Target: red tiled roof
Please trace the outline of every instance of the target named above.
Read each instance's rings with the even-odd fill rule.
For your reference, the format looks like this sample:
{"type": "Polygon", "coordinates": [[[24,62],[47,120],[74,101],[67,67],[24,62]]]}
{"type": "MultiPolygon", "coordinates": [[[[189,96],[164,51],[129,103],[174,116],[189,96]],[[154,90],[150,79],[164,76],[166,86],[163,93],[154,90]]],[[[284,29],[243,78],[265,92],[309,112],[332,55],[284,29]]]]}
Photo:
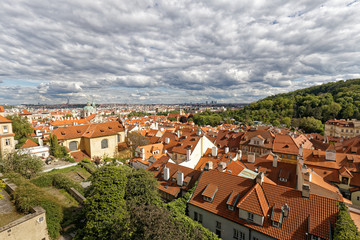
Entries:
{"type": "Polygon", "coordinates": [[[241,199],[237,205],[238,208],[262,216],[266,216],[269,209],[269,207],[265,196],[262,188],[260,184],[256,183],[253,188],[248,191],[246,195],[241,199]]]}
{"type": "Polygon", "coordinates": [[[3,106],[0,106],[0,112],[4,112],[5,111],[3,106]]]}
{"type": "Polygon", "coordinates": [[[23,146],[20,148],[27,148],[39,146],[39,145],[32,140],[31,139],[27,139],[23,146]]]}
{"type": "Polygon", "coordinates": [[[215,194],[218,188],[215,184],[209,183],[211,184],[208,184],[202,194],[202,196],[209,197],[207,198],[212,198],[215,194]]]}
{"type": "Polygon", "coordinates": [[[0,115],[0,123],[12,123],[12,121],[8,119],[7,118],[0,115]]]}
{"type": "Polygon", "coordinates": [[[281,228],[273,227],[271,221],[268,221],[266,215],[263,226],[259,226],[239,218],[239,214],[238,210],[232,211],[228,209],[226,203],[232,191],[239,192],[241,197],[245,196],[248,192],[254,188],[254,180],[215,171],[207,171],[203,173],[188,204],[196,206],[230,220],[277,239],[305,239],[307,236],[309,215],[311,219],[311,225],[310,234],[326,239],[330,239],[330,234],[329,224],[334,228],[336,217],[338,210],[335,199],[333,199],[311,194],[309,199],[303,198],[301,191],[277,185],[269,184],[265,182],[261,185],[269,206],[283,206],[287,203],[290,209],[289,216],[283,220],[281,228]],[[210,183],[218,185],[218,190],[212,203],[204,201],[201,195],[205,188],[210,183]]]}

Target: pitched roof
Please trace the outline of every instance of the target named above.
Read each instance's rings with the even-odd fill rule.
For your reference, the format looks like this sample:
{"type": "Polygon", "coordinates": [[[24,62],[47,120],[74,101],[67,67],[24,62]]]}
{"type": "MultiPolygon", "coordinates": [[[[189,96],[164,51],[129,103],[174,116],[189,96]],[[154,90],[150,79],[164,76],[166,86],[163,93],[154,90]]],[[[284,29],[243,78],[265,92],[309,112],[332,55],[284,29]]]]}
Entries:
{"type": "Polygon", "coordinates": [[[256,183],[253,187],[253,188],[249,190],[245,196],[243,196],[237,205],[238,208],[262,216],[266,216],[269,209],[269,206],[262,188],[260,184],[256,183]]]}
{"type": "Polygon", "coordinates": [[[29,139],[27,139],[23,146],[20,147],[23,148],[27,148],[39,146],[39,144],[35,143],[33,140],[29,139]]]}
{"type": "Polygon", "coordinates": [[[12,123],[12,121],[8,119],[7,118],[0,115],[0,123],[12,123]]]}
{"type": "Polygon", "coordinates": [[[119,132],[124,130],[124,129],[120,123],[116,121],[109,121],[111,122],[98,123],[94,124],[80,125],[65,127],[60,127],[56,129],[53,130],[53,134],[55,134],[59,140],[71,139],[84,137],[89,138],[93,138],[105,136],[115,135],[119,132]]]}
{"type": "Polygon", "coordinates": [[[5,110],[3,106],[0,106],[0,112],[4,112],[5,110]]]}
{"type": "Polygon", "coordinates": [[[188,204],[196,206],[230,220],[277,239],[305,239],[308,231],[308,219],[310,214],[311,220],[311,234],[318,236],[325,239],[330,239],[330,234],[329,223],[334,227],[336,216],[338,209],[336,204],[337,200],[316,195],[311,193],[309,199],[302,198],[301,191],[277,185],[269,184],[265,182],[261,185],[269,206],[283,206],[287,203],[290,208],[289,217],[283,220],[281,229],[271,225],[271,221],[267,221],[267,215],[262,227],[239,218],[239,214],[238,210],[232,211],[228,209],[226,203],[229,197],[232,192],[239,192],[242,199],[250,190],[254,190],[255,181],[253,180],[216,171],[207,171],[203,173],[191,198],[188,204]],[[211,183],[218,185],[218,190],[212,203],[204,201],[201,195],[206,186],[211,183]]]}

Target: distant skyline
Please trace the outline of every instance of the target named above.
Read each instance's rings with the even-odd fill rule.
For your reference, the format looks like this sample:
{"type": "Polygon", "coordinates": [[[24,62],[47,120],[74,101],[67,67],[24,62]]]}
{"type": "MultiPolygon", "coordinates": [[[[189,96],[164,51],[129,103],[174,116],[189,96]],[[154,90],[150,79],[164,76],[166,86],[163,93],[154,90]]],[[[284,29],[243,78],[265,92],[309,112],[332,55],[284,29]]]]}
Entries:
{"type": "Polygon", "coordinates": [[[71,103],[82,103],[93,99],[97,103],[173,103],[216,101],[220,103],[248,103],[270,95],[286,92],[332,81],[360,78],[360,0],[300,1],[250,1],[216,0],[198,1],[194,0],[176,1],[98,1],[72,0],[56,1],[34,0],[1,0],[0,8],[0,104],[66,103],[69,97],[71,103]]]}

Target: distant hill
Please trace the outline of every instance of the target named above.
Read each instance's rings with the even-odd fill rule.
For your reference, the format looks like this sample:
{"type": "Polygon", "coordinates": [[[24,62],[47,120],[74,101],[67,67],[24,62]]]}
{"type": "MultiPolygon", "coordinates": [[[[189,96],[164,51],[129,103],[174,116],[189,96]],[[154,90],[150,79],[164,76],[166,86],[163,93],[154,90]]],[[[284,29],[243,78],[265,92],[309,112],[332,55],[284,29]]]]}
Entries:
{"type": "MultiPolygon", "coordinates": [[[[256,120],[275,125],[285,124],[289,125],[290,119],[293,119],[293,125],[298,126],[300,124],[294,124],[294,119],[303,119],[307,117],[315,118],[323,123],[330,119],[336,118],[341,119],[353,118],[360,119],[360,79],[354,79],[350,80],[333,82],[294,91],[289,93],[273,95],[252,103],[239,110],[233,111],[228,111],[217,114],[224,118],[233,118],[238,121],[249,123],[256,120]]],[[[201,116],[194,116],[195,124],[201,116]]],[[[202,119],[202,123],[206,124],[206,120],[202,119]]],[[[206,116],[206,113],[200,115],[206,116]]]]}
{"type": "Polygon", "coordinates": [[[359,110],[360,104],[360,79],[354,79],[352,80],[333,82],[298,90],[283,94],[274,95],[250,104],[239,111],[240,115],[245,119],[247,115],[252,120],[261,120],[271,122],[276,120],[280,120],[285,117],[296,118],[313,117],[324,122],[333,118],[355,118],[360,119],[360,114],[359,110]]]}

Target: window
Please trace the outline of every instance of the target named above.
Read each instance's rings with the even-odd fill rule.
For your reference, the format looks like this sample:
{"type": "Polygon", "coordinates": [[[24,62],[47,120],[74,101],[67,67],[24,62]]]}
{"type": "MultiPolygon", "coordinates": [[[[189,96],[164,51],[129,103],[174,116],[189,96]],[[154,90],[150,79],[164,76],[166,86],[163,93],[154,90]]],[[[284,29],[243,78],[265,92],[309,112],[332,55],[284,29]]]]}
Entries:
{"type": "Polygon", "coordinates": [[[341,129],[341,132],[344,132],[344,129],[341,129]]]}
{"type": "Polygon", "coordinates": [[[348,184],[348,180],[350,180],[346,177],[342,177],[342,184],[346,184],[347,185],[348,184]]]}
{"type": "Polygon", "coordinates": [[[104,149],[108,148],[108,140],[107,139],[103,139],[101,142],[101,148],[104,149]]]}
{"type": "Polygon", "coordinates": [[[280,228],[280,223],[275,221],[273,221],[272,224],[274,227],[280,228]]]}
{"type": "Polygon", "coordinates": [[[356,130],[356,133],[359,133],[359,130],[356,130]]]}
{"type": "Polygon", "coordinates": [[[3,133],[8,133],[8,126],[3,126],[3,133]]]}
{"type": "Polygon", "coordinates": [[[249,221],[253,221],[254,215],[253,213],[248,212],[248,219],[249,221]]]}
{"type": "Polygon", "coordinates": [[[75,141],[73,141],[69,143],[69,147],[70,151],[76,151],[77,149],[77,142],[75,141]]]}
{"type": "Polygon", "coordinates": [[[346,134],[348,131],[348,129],[346,129],[346,134]]]}
{"type": "Polygon", "coordinates": [[[259,240],[259,238],[255,237],[253,237],[253,240],[259,240]]]}
{"type": "Polygon", "coordinates": [[[119,134],[118,136],[117,134],[117,142],[120,142],[120,138],[121,139],[119,134]]]}
{"type": "Polygon", "coordinates": [[[199,218],[198,222],[201,223],[202,223],[203,219],[203,215],[201,214],[199,214],[199,218]]]}
{"type": "Polygon", "coordinates": [[[194,212],[194,220],[197,221],[198,221],[198,213],[196,212],[194,212]]]}
{"type": "Polygon", "coordinates": [[[237,240],[245,240],[245,233],[237,229],[233,229],[233,238],[237,240]]]}
{"type": "Polygon", "coordinates": [[[208,202],[212,202],[213,199],[209,197],[203,196],[203,200],[208,202]]]}
{"type": "Polygon", "coordinates": [[[216,227],[217,229],[221,229],[221,222],[217,221],[216,222],[216,227]]]}
{"type": "Polygon", "coordinates": [[[11,145],[11,140],[9,139],[5,139],[5,145],[7,146],[11,145]]]}
{"type": "Polygon", "coordinates": [[[218,235],[219,238],[221,238],[221,230],[220,229],[216,229],[216,233],[215,231],[216,235],[218,235]]]}
{"type": "Polygon", "coordinates": [[[232,211],[234,211],[234,206],[230,205],[228,205],[228,209],[232,211]]]}

